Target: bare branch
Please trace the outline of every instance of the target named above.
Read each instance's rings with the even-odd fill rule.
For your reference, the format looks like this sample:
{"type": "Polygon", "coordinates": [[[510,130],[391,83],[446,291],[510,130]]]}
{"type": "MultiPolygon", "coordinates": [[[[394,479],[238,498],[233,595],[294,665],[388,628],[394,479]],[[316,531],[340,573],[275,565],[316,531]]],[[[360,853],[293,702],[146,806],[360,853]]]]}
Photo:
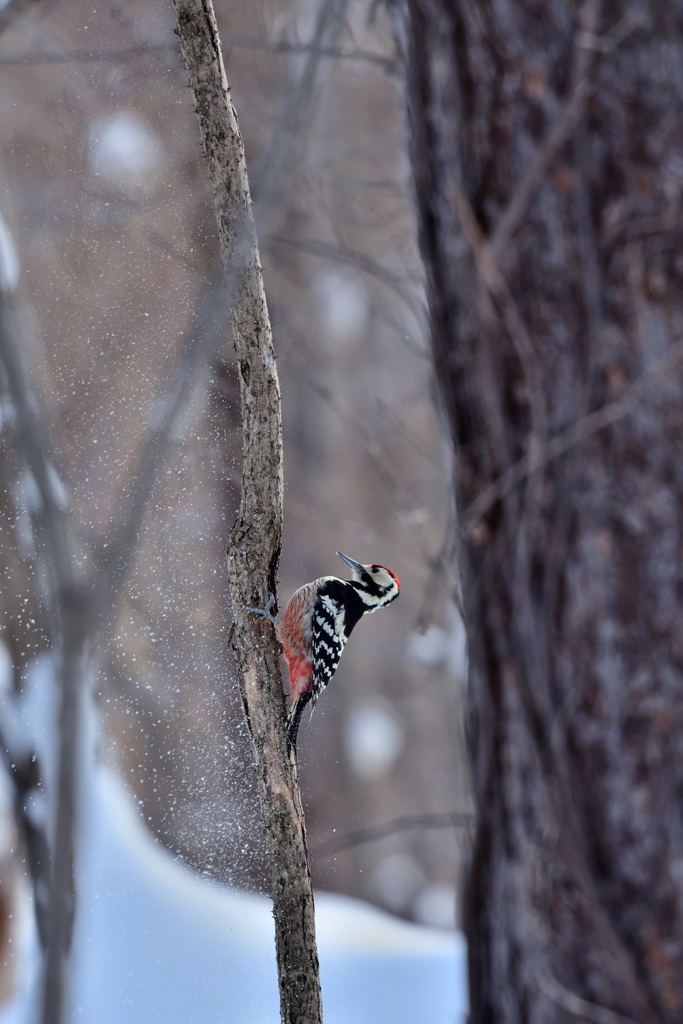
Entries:
{"type": "Polygon", "coordinates": [[[369,275],[392,290],[399,297],[413,317],[418,320],[416,309],[417,299],[405,285],[402,277],[388,270],[371,257],[359,251],[335,245],[316,239],[294,239],[271,234],[267,239],[268,245],[291,248],[325,259],[351,266],[361,272],[369,275]]]}
{"type": "Polygon", "coordinates": [[[59,742],[53,837],[53,860],[51,877],[47,951],[42,999],[42,1024],[62,1024],[66,1017],[70,978],[68,972],[76,904],[76,885],[77,831],[80,815],[80,781],[83,776],[83,720],[86,682],[85,651],[90,615],[86,593],[74,580],[69,587],[60,593],[61,645],[58,683],[60,700],[58,728],[59,742]]]}
{"type": "Polygon", "coordinates": [[[56,495],[53,480],[53,473],[46,452],[38,422],[23,371],[18,340],[16,335],[15,312],[11,295],[0,287],[0,362],[4,370],[6,387],[15,407],[17,436],[26,464],[34,479],[40,498],[40,518],[46,538],[50,574],[55,596],[71,587],[73,579],[69,549],[64,521],[64,514],[56,495]]]}
{"type": "MultiPolygon", "coordinates": [[[[284,39],[271,43],[254,36],[230,35],[224,38],[226,47],[279,55],[302,54],[315,54],[318,58],[364,63],[376,66],[390,75],[396,71],[396,61],[394,57],[359,48],[347,48],[324,44],[292,42],[284,39]]],[[[5,56],[0,59],[0,67],[106,63],[124,63],[151,55],[162,54],[172,54],[176,52],[176,44],[164,41],[143,43],[133,46],[107,50],[75,50],[60,52],[30,52],[20,55],[5,56]]]]}
{"type": "Polygon", "coordinates": [[[370,842],[374,842],[407,831],[435,829],[473,829],[475,818],[474,813],[453,811],[449,812],[401,816],[388,821],[352,830],[319,843],[311,850],[315,856],[325,858],[350,848],[370,842]]]}
{"type": "Polygon", "coordinates": [[[0,59],[0,67],[32,66],[49,65],[102,63],[123,63],[153,54],[175,52],[176,46],[172,43],[164,42],[162,43],[146,43],[120,49],[106,50],[95,50],[55,52],[29,52],[22,55],[6,56],[0,59]]]}
{"type": "Polygon", "coordinates": [[[17,434],[25,461],[34,478],[41,500],[40,517],[45,536],[52,587],[52,613],[59,650],[59,745],[52,834],[53,855],[50,876],[50,910],[47,925],[47,947],[43,991],[42,1024],[61,1024],[67,997],[67,967],[72,935],[75,903],[75,840],[79,811],[78,786],[84,691],[83,655],[90,619],[88,606],[74,576],[63,512],[55,493],[50,464],[23,370],[10,289],[0,281],[0,362],[4,370],[7,390],[15,406],[17,434]]]}
{"type": "Polygon", "coordinates": [[[104,612],[105,622],[114,615],[127,577],[133,565],[140,532],[153,490],[156,484],[176,427],[185,412],[199,375],[208,363],[224,324],[225,310],[230,308],[231,288],[214,284],[208,286],[199,307],[196,323],[192,326],[171,388],[162,401],[142,447],[132,478],[132,485],[123,499],[121,510],[114,520],[121,524],[111,539],[101,547],[96,556],[100,571],[95,582],[97,612],[104,612]]]}
{"type": "Polygon", "coordinates": [[[330,58],[338,60],[346,60],[375,65],[389,74],[396,71],[396,61],[394,57],[359,48],[345,48],[327,44],[303,43],[291,42],[284,40],[268,45],[257,39],[250,37],[240,37],[230,36],[226,45],[267,52],[288,54],[307,53],[314,53],[323,58],[330,58]]]}
{"type": "MultiPolygon", "coordinates": [[[[14,812],[23,840],[32,885],[36,919],[40,943],[45,948],[48,936],[50,881],[50,853],[47,824],[37,820],[31,812],[31,805],[35,796],[44,788],[41,767],[30,740],[20,725],[16,703],[16,695],[9,686],[0,693],[0,753],[4,759],[7,772],[13,786],[14,812]]],[[[9,658],[9,651],[4,651],[0,642],[0,655],[9,658]]]]}
{"type": "Polygon", "coordinates": [[[323,49],[335,44],[342,26],[348,0],[322,0],[304,65],[295,87],[287,97],[275,121],[275,128],[262,164],[262,172],[255,178],[254,193],[259,225],[266,229],[270,218],[276,209],[278,198],[285,195],[297,163],[305,149],[307,135],[312,123],[311,113],[318,98],[318,79],[323,49]]]}

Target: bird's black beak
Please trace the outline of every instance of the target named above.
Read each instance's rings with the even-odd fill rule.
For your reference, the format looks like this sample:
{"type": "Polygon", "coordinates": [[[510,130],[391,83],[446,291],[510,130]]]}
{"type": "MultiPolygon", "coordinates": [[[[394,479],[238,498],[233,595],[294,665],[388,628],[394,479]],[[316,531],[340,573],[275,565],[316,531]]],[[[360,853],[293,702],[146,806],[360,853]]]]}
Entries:
{"type": "Polygon", "coordinates": [[[365,570],[362,564],[343,553],[338,551],[337,554],[352,570],[362,576],[365,570]]]}

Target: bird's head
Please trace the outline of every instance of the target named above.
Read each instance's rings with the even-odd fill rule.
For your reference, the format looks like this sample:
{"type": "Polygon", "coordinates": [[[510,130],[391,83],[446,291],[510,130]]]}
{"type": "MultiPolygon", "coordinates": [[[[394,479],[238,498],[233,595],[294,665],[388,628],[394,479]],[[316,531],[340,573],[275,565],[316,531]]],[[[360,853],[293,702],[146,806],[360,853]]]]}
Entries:
{"type": "Polygon", "coordinates": [[[338,556],[350,567],[353,573],[353,579],[348,582],[358,593],[366,607],[366,612],[372,612],[383,607],[398,597],[400,590],[400,581],[394,572],[386,567],[378,564],[363,564],[340,552],[336,552],[338,556]]]}

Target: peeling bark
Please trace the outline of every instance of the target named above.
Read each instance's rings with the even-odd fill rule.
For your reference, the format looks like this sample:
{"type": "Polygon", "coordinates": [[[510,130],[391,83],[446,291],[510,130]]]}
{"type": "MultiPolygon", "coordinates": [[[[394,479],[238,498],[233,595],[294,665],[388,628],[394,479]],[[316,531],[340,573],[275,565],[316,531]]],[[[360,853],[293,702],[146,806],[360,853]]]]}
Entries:
{"type": "Polygon", "coordinates": [[[282,1021],[288,1024],[318,1024],[322,1019],[312,888],[307,856],[305,829],[295,764],[288,759],[285,740],[284,702],[278,643],[271,621],[249,609],[275,609],[277,571],[281,545],[283,488],[280,393],[270,325],[263,284],[242,141],[224,69],[216,22],[210,0],[174,0],[178,31],[196,105],[217,220],[222,260],[232,295],[232,333],[240,379],[243,433],[242,498],[228,548],[228,568],[234,619],[232,643],[239,669],[243,702],[252,741],[264,828],[270,860],[282,1021]]]}

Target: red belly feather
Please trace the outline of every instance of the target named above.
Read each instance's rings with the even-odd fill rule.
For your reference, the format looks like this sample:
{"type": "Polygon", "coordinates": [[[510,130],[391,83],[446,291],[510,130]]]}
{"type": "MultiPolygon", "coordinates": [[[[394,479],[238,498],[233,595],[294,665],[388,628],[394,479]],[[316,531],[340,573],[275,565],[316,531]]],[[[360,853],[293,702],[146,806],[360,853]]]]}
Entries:
{"type": "Polygon", "coordinates": [[[288,667],[291,697],[293,701],[311,690],[313,669],[310,653],[310,629],[311,607],[306,599],[307,595],[296,592],[285,608],[282,620],[278,626],[278,635],[283,647],[283,653],[288,667]]]}

